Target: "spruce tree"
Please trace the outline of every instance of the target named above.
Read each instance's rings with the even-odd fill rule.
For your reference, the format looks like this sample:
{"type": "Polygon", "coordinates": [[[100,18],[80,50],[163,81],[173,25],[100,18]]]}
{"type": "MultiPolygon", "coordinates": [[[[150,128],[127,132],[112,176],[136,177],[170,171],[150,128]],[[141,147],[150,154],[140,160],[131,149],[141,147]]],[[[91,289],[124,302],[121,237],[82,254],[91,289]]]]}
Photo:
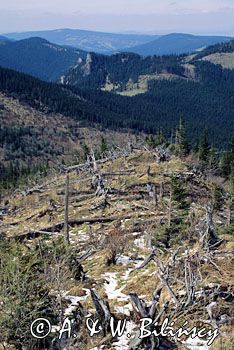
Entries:
{"type": "Polygon", "coordinates": [[[102,155],[106,153],[108,150],[108,146],[105,138],[103,136],[101,140],[100,152],[102,155]]]}
{"type": "Polygon", "coordinates": [[[90,154],[90,150],[86,143],[85,142],[82,146],[83,150],[83,158],[85,162],[87,160],[87,156],[90,154]]]}
{"type": "Polygon", "coordinates": [[[222,175],[226,176],[228,177],[231,173],[234,166],[234,137],[233,137],[230,143],[229,149],[223,153],[220,159],[220,163],[219,166],[222,173],[222,175]]]}
{"type": "Polygon", "coordinates": [[[178,146],[179,154],[182,156],[184,156],[188,154],[190,149],[189,144],[187,138],[187,133],[184,119],[181,116],[180,120],[179,125],[176,131],[176,143],[178,146]]]}
{"type": "Polygon", "coordinates": [[[208,163],[210,155],[210,149],[211,149],[208,138],[208,132],[209,131],[205,130],[201,138],[199,145],[199,159],[204,162],[207,163],[208,163]]]}
{"type": "Polygon", "coordinates": [[[223,207],[224,201],[223,192],[221,187],[217,185],[215,185],[213,189],[212,197],[213,207],[215,210],[219,211],[223,207]]]}
{"type": "Polygon", "coordinates": [[[165,135],[164,134],[162,128],[160,128],[157,133],[156,135],[155,142],[155,146],[163,145],[166,141],[165,135]]]}
{"type": "Polygon", "coordinates": [[[171,183],[172,196],[172,200],[178,203],[178,208],[181,209],[186,209],[188,208],[187,195],[186,190],[182,181],[182,180],[179,179],[175,177],[173,177],[171,183]]]}

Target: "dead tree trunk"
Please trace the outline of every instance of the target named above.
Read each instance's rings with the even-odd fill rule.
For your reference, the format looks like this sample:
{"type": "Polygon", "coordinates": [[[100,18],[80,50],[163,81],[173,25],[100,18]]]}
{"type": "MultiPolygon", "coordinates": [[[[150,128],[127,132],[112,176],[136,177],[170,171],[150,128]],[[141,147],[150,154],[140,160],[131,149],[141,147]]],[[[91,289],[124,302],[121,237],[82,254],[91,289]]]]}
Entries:
{"type": "Polygon", "coordinates": [[[94,289],[92,289],[90,290],[91,294],[91,297],[97,313],[99,319],[102,325],[103,329],[104,336],[106,336],[109,331],[110,324],[110,320],[112,316],[111,312],[110,311],[109,303],[101,297],[100,296],[94,289]]]}
{"type": "Polygon", "coordinates": [[[172,217],[171,219],[172,213],[172,190],[170,190],[169,206],[168,211],[168,228],[171,228],[171,221],[172,217]]]}
{"type": "Polygon", "coordinates": [[[202,247],[206,249],[218,245],[219,242],[221,242],[216,233],[214,224],[213,219],[213,209],[211,206],[207,206],[206,209],[206,225],[207,227],[205,233],[202,235],[200,240],[202,244],[202,247]]]}
{"type": "Polygon", "coordinates": [[[129,153],[131,154],[133,151],[133,146],[131,142],[129,142],[128,145],[129,153]]]}
{"type": "Polygon", "coordinates": [[[153,202],[155,209],[158,205],[158,203],[157,194],[156,187],[157,186],[153,185],[153,202]]]}
{"type": "Polygon", "coordinates": [[[65,194],[65,209],[64,226],[64,237],[67,244],[70,244],[69,229],[69,175],[66,176],[65,194]]]}
{"type": "Polygon", "coordinates": [[[152,249],[152,232],[148,230],[146,232],[146,244],[147,248],[152,249]]]}
{"type": "MultiPolygon", "coordinates": [[[[149,318],[153,320],[153,324],[149,326],[152,332],[155,328],[159,331],[160,327],[155,324],[162,322],[162,316],[165,312],[168,306],[168,303],[164,304],[160,309],[159,304],[156,295],[153,300],[150,306],[148,307],[146,302],[142,299],[140,299],[136,293],[131,293],[129,294],[133,308],[138,317],[142,318],[149,318]]],[[[160,335],[156,337],[152,336],[145,339],[140,339],[140,332],[138,329],[133,339],[131,340],[129,345],[128,350],[151,349],[151,350],[162,349],[164,350],[175,349],[177,348],[176,344],[172,342],[167,338],[160,335]]]]}
{"type": "Polygon", "coordinates": [[[184,263],[184,276],[186,291],[187,296],[187,300],[185,304],[185,308],[186,307],[190,305],[193,304],[195,294],[195,290],[194,286],[195,282],[194,276],[191,267],[191,262],[186,259],[184,263]]]}
{"type": "Polygon", "coordinates": [[[98,170],[97,165],[97,164],[95,156],[93,149],[91,155],[93,166],[93,170],[95,174],[98,170]]]}
{"type": "Polygon", "coordinates": [[[153,184],[148,184],[147,186],[147,190],[149,194],[149,195],[153,200],[153,204],[155,208],[157,207],[158,203],[157,195],[156,186],[153,184]]]}
{"type": "Polygon", "coordinates": [[[160,184],[160,194],[159,192],[160,201],[164,196],[164,184],[162,181],[160,184]]]}
{"type": "Polygon", "coordinates": [[[152,167],[148,166],[147,171],[147,176],[149,177],[151,174],[151,168],[152,167]]]}
{"type": "Polygon", "coordinates": [[[228,204],[228,209],[227,222],[227,226],[230,226],[232,223],[232,213],[233,215],[232,211],[233,211],[234,198],[231,198],[228,204]]]}

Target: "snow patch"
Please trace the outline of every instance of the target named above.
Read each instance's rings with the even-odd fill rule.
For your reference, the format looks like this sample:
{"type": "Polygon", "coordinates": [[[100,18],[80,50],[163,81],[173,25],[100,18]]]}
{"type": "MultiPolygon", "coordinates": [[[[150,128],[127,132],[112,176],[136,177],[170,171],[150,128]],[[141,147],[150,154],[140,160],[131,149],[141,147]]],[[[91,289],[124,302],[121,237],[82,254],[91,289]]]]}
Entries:
{"type": "Polygon", "coordinates": [[[68,316],[72,314],[77,308],[80,302],[85,301],[90,293],[88,289],[83,288],[83,289],[86,293],[86,295],[81,297],[77,296],[72,296],[66,295],[65,298],[67,300],[71,302],[71,303],[66,309],[64,313],[65,316],[68,316]]]}
{"type": "Polygon", "coordinates": [[[118,341],[113,343],[113,347],[114,346],[116,350],[128,350],[129,346],[129,339],[130,339],[128,335],[130,335],[132,334],[135,327],[136,327],[136,323],[135,325],[132,321],[130,322],[128,322],[127,325],[126,329],[122,337],[119,338],[118,341]]]}
{"type": "Polygon", "coordinates": [[[209,350],[209,346],[207,345],[207,341],[201,340],[201,339],[197,337],[193,339],[191,337],[185,342],[182,343],[190,350],[209,350]]]}
{"type": "Polygon", "coordinates": [[[122,293],[122,289],[123,290],[125,286],[122,287],[118,289],[117,288],[118,283],[117,278],[118,273],[106,273],[103,275],[107,280],[109,282],[105,282],[104,287],[106,293],[108,297],[108,299],[112,300],[115,299],[119,301],[123,301],[128,300],[128,296],[122,293]]]}
{"type": "Polygon", "coordinates": [[[133,261],[127,256],[120,256],[117,260],[117,264],[126,265],[127,265],[133,261]]]}

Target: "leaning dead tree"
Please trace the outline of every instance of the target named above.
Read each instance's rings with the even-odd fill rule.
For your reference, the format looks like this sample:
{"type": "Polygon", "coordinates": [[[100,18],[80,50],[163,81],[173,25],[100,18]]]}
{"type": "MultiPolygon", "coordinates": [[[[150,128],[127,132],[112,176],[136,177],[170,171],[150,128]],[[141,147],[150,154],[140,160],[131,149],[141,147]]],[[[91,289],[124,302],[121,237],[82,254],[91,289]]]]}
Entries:
{"type": "Polygon", "coordinates": [[[206,225],[205,232],[202,232],[200,236],[200,242],[202,246],[204,249],[208,249],[216,247],[222,243],[222,242],[219,238],[216,232],[214,223],[213,218],[213,209],[211,205],[208,205],[206,208],[206,225]]]}
{"type": "MultiPolygon", "coordinates": [[[[162,289],[160,288],[155,291],[152,302],[149,307],[143,299],[140,299],[136,293],[131,293],[129,294],[134,311],[140,319],[148,318],[154,321],[147,329],[152,332],[156,330],[159,334],[161,326],[159,326],[165,316],[165,312],[167,311],[168,307],[168,301],[160,308],[158,308],[161,291],[162,289]]],[[[130,342],[128,349],[129,350],[151,349],[152,350],[161,349],[166,350],[173,349],[177,349],[177,345],[171,341],[167,338],[160,335],[156,337],[152,335],[146,338],[140,339],[140,331],[138,330],[133,338],[130,342]]]]}
{"type": "MultiPolygon", "coordinates": [[[[119,158],[129,156],[133,151],[134,153],[134,149],[133,147],[121,148],[117,147],[107,151],[104,158],[99,159],[95,159],[95,167],[99,165],[100,164],[104,164],[107,162],[112,161],[119,158]]],[[[94,152],[90,152],[92,154],[87,157],[87,161],[84,163],[68,167],[65,167],[61,170],[64,172],[71,172],[77,170],[77,171],[90,170],[90,168],[93,168],[94,160],[93,158],[94,152]]]]}
{"type": "Polygon", "coordinates": [[[228,206],[227,221],[227,226],[229,226],[233,223],[233,219],[234,203],[234,197],[232,196],[231,195],[228,201],[228,206]]]}
{"type": "Polygon", "coordinates": [[[158,163],[167,162],[170,160],[171,156],[171,155],[169,150],[164,148],[161,146],[156,148],[157,160],[158,163]]]}
{"type": "Polygon", "coordinates": [[[90,209],[93,211],[95,210],[104,209],[108,206],[110,206],[110,205],[107,200],[107,197],[109,192],[109,188],[106,187],[104,181],[103,177],[101,174],[97,173],[93,175],[91,183],[91,187],[95,190],[95,195],[96,197],[100,197],[101,199],[98,203],[94,203],[91,207],[90,209]]]}
{"type": "Polygon", "coordinates": [[[154,208],[156,208],[158,204],[158,200],[157,193],[156,185],[154,184],[147,184],[147,190],[149,194],[149,195],[152,199],[153,200],[153,204],[154,208]]]}
{"type": "Polygon", "coordinates": [[[64,213],[65,211],[64,220],[64,235],[65,241],[69,244],[70,244],[69,229],[69,175],[66,176],[65,194],[65,205],[64,203],[65,208],[64,213]]]}
{"type": "Polygon", "coordinates": [[[86,273],[83,268],[82,263],[87,259],[93,255],[97,252],[97,250],[93,248],[90,248],[84,253],[80,256],[78,256],[74,253],[68,256],[68,266],[70,270],[72,273],[73,278],[77,281],[81,281],[82,282],[86,280],[86,273]]]}
{"type": "Polygon", "coordinates": [[[172,189],[170,189],[169,205],[168,206],[168,229],[172,228],[171,227],[172,217],[172,189]]]}
{"type": "Polygon", "coordinates": [[[107,335],[110,330],[110,321],[113,316],[113,315],[110,310],[109,303],[105,300],[93,289],[91,289],[91,297],[96,310],[97,315],[100,322],[102,326],[103,334],[105,336],[107,335]]]}

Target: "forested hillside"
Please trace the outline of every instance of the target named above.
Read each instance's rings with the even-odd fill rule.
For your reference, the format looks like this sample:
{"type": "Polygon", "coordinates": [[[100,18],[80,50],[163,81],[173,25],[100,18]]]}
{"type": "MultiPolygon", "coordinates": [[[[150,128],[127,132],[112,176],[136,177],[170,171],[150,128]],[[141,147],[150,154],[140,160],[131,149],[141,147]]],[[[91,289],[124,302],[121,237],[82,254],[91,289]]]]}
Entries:
{"type": "Polygon", "coordinates": [[[11,94],[14,98],[5,93],[0,92],[0,197],[3,192],[24,184],[38,176],[44,176],[53,169],[57,169],[62,164],[72,164],[78,161],[86,161],[87,153],[92,147],[97,157],[105,147],[106,142],[112,147],[116,145],[127,145],[126,134],[109,130],[108,133],[91,125],[87,128],[82,127],[81,123],[74,118],[51,112],[42,108],[33,108],[27,103],[20,98],[20,94],[11,94]]]}
{"type": "MultiPolygon", "coordinates": [[[[199,136],[201,128],[210,128],[211,140],[219,147],[225,146],[226,143],[225,138],[232,135],[234,126],[233,117],[233,97],[234,71],[222,68],[207,62],[195,61],[192,66],[192,78],[186,65],[182,65],[183,57],[178,57],[176,61],[173,56],[169,56],[161,63],[159,58],[151,61],[155,62],[155,66],[149,64],[148,72],[146,65],[141,71],[141,73],[149,73],[146,94],[141,94],[130,98],[98,92],[85,92],[85,98],[92,98],[92,101],[103,105],[112,111],[127,115],[125,125],[138,130],[144,130],[148,132],[155,132],[158,127],[162,127],[168,136],[179,118],[182,114],[186,119],[189,129],[189,133],[193,143],[199,136]],[[158,72],[158,79],[152,79],[152,72],[158,72]],[[159,76],[162,71],[167,73],[166,78],[159,76]]],[[[135,60],[132,64],[132,73],[125,67],[123,74],[125,80],[121,80],[117,74],[118,70],[116,63],[111,70],[92,69],[92,64],[91,62],[90,75],[85,76],[79,75],[77,85],[90,88],[94,88],[103,83],[105,77],[100,74],[107,75],[109,80],[116,87],[113,91],[118,92],[124,91],[128,83],[126,83],[126,71],[130,74],[128,76],[133,81],[138,81],[137,77],[140,71],[138,63],[142,63],[142,58],[137,59],[133,56],[135,60]]],[[[146,62],[150,62],[150,58],[146,58],[146,62]]],[[[74,82],[70,79],[69,83],[74,82]]],[[[95,59],[93,62],[95,68],[95,59]]]]}
{"type": "Polygon", "coordinates": [[[226,70],[207,62],[197,62],[196,67],[196,75],[199,81],[189,81],[185,79],[179,79],[171,81],[159,80],[150,83],[148,93],[136,96],[131,98],[101,91],[82,90],[75,87],[71,88],[40,81],[32,77],[4,69],[0,69],[0,88],[3,92],[15,95],[31,106],[40,110],[58,113],[71,117],[85,125],[98,124],[103,127],[117,130],[122,128],[140,132],[155,133],[162,127],[166,137],[170,137],[180,117],[184,117],[186,121],[191,144],[196,144],[202,130],[206,128],[210,130],[210,140],[214,146],[220,149],[226,146],[234,131],[233,110],[234,106],[233,95],[234,71],[226,70]]]}
{"type": "Polygon", "coordinates": [[[181,67],[181,63],[183,56],[177,56],[171,55],[160,57],[161,56],[148,57],[144,58],[136,54],[128,53],[121,53],[110,56],[97,55],[96,53],[87,54],[86,61],[79,62],[76,67],[72,68],[61,80],[64,85],[76,85],[81,88],[90,89],[99,89],[104,87],[109,84],[112,84],[117,87],[117,91],[121,91],[125,89],[126,85],[129,81],[136,82],[140,75],[148,75],[160,73],[163,71],[174,74],[183,74],[185,70],[181,67]]]}
{"type": "Polygon", "coordinates": [[[195,59],[199,59],[214,53],[230,53],[234,52],[234,40],[233,40],[222,43],[221,43],[214,45],[208,47],[196,54],[196,55],[195,59]]]}
{"type": "Polygon", "coordinates": [[[20,71],[48,81],[55,81],[71,67],[75,66],[79,59],[81,59],[87,55],[80,50],[76,50],[68,47],[64,47],[53,44],[41,38],[32,38],[18,41],[3,40],[0,46],[0,66],[20,71]]]}
{"type": "Polygon", "coordinates": [[[195,61],[201,59],[204,61],[207,61],[212,63],[216,65],[220,65],[224,68],[230,69],[234,69],[234,40],[231,41],[226,43],[214,45],[214,46],[209,47],[195,55],[194,59],[195,61]]]}

